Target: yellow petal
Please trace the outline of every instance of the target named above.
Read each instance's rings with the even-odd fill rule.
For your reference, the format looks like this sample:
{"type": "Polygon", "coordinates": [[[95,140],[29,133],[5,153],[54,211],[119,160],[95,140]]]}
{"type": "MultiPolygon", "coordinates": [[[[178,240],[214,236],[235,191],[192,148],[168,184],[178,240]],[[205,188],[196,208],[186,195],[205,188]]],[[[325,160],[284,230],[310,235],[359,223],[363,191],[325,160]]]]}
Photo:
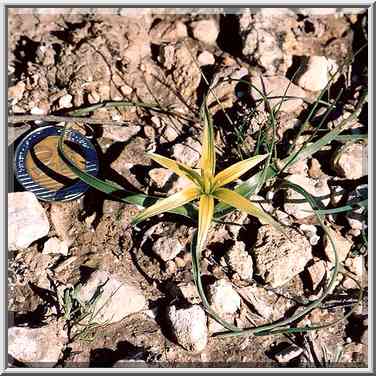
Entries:
{"type": "Polygon", "coordinates": [[[219,200],[237,209],[245,212],[261,220],[274,226],[278,230],[285,233],[281,225],[277,222],[269,215],[261,209],[242,196],[236,192],[225,188],[219,188],[214,191],[213,195],[219,200]]]}
{"type": "Polygon", "coordinates": [[[214,137],[213,124],[211,114],[210,114],[206,104],[205,99],[201,109],[201,116],[204,124],[202,144],[201,169],[210,174],[214,176],[215,168],[215,158],[214,137]]]}
{"type": "Polygon", "coordinates": [[[201,176],[197,172],[191,168],[181,163],[155,153],[149,153],[150,158],[152,159],[164,167],[176,173],[177,175],[186,177],[190,180],[197,185],[201,186],[203,185],[201,176]]]}
{"type": "Polygon", "coordinates": [[[145,209],[141,212],[133,219],[132,224],[137,224],[144,220],[148,218],[179,207],[199,197],[200,193],[200,189],[196,187],[189,187],[167,198],[161,200],[149,207],[145,209]]]}
{"type": "Polygon", "coordinates": [[[202,195],[200,199],[199,206],[199,220],[198,229],[197,242],[197,246],[200,251],[203,249],[208,233],[211,222],[213,217],[214,209],[214,197],[207,195],[202,195]]]}
{"type": "Polygon", "coordinates": [[[235,180],[242,175],[259,163],[267,157],[267,153],[266,155],[258,155],[239,162],[227,168],[219,173],[215,177],[214,184],[216,188],[223,186],[235,180]]]}

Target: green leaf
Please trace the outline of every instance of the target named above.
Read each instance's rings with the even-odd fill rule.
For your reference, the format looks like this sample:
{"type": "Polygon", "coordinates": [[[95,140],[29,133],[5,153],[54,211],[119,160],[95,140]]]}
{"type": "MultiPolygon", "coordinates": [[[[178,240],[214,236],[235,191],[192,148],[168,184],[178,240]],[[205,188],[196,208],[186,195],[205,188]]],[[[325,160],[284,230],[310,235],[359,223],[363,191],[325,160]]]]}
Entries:
{"type": "MultiPolygon", "coordinates": [[[[63,149],[63,143],[65,132],[65,130],[59,138],[58,147],[58,151],[59,155],[62,159],[72,171],[74,173],[83,181],[91,187],[106,194],[108,194],[120,201],[145,207],[151,206],[163,198],[132,192],[124,189],[112,182],[102,180],[82,170],[72,161],[68,158],[63,149]]],[[[185,206],[171,210],[170,212],[176,214],[195,220],[197,219],[197,210],[191,205],[185,205],[185,206]]]]}

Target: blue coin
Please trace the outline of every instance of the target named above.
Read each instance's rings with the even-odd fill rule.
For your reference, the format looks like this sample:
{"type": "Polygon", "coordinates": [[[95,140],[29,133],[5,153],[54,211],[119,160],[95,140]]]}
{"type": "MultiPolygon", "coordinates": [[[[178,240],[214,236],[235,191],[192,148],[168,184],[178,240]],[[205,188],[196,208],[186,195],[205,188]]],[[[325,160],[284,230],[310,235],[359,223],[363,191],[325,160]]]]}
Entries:
{"type": "MultiPolygon", "coordinates": [[[[40,200],[47,201],[66,201],[76,199],[86,192],[89,186],[78,178],[70,169],[66,163],[61,159],[58,153],[57,144],[59,138],[63,131],[63,127],[48,125],[36,129],[24,137],[16,149],[14,161],[15,166],[15,174],[18,181],[25,189],[34,193],[40,200]]],[[[87,137],[75,130],[67,130],[65,135],[63,148],[65,155],[84,171],[94,176],[98,175],[99,164],[95,147],[87,137]]]]}

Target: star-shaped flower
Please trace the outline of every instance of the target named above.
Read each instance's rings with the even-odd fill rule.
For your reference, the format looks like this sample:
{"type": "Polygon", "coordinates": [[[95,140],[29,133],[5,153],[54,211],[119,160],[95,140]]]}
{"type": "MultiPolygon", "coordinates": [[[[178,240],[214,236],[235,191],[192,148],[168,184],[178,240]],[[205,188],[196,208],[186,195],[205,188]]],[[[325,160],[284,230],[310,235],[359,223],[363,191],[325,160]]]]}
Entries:
{"type": "Polygon", "coordinates": [[[132,221],[133,224],[137,224],[148,218],[179,207],[195,200],[199,200],[197,246],[199,250],[203,249],[214,213],[214,201],[217,200],[249,214],[276,227],[281,230],[281,226],[270,216],[250,201],[234,191],[223,187],[232,182],[248,171],[253,167],[265,159],[268,155],[259,155],[240,161],[215,175],[215,167],[216,163],[214,141],[214,136],[212,120],[205,104],[201,108],[201,114],[204,120],[204,129],[202,141],[202,154],[200,164],[200,173],[182,163],[170,159],[154,153],[149,153],[150,157],[159,164],[181,176],[187,177],[190,181],[191,185],[179,192],[161,200],[140,212],[132,221]]]}

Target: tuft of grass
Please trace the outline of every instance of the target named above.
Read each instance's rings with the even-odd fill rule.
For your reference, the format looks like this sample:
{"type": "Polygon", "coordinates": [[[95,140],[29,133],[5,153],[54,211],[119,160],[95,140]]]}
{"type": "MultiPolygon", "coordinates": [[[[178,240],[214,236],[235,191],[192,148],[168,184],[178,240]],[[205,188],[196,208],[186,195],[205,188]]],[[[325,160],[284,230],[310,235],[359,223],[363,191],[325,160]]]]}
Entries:
{"type": "Polygon", "coordinates": [[[63,314],[62,318],[66,321],[66,325],[68,333],[68,338],[70,342],[76,339],[90,342],[94,340],[99,329],[105,328],[109,323],[97,323],[95,320],[100,310],[104,307],[105,303],[102,307],[98,308],[98,302],[103,292],[104,284],[97,286],[96,290],[91,298],[88,302],[81,302],[78,296],[78,292],[82,285],[78,285],[74,287],[67,287],[59,298],[60,306],[63,314]]]}
{"type": "MultiPolygon", "coordinates": [[[[333,325],[349,316],[361,301],[363,293],[362,286],[359,285],[359,298],[353,309],[341,319],[328,323],[317,323],[304,327],[295,327],[297,323],[313,310],[321,308],[325,299],[333,291],[338,273],[345,273],[339,262],[335,245],[325,225],[325,215],[332,214],[323,210],[319,202],[301,187],[283,180],[283,172],[299,160],[311,156],[333,141],[344,139],[340,134],[344,131],[348,123],[358,115],[367,99],[366,90],[361,96],[352,114],[333,129],[321,136],[322,128],[342,96],[342,92],[332,101],[327,102],[323,100],[340,69],[330,79],[327,86],[319,95],[297,135],[295,141],[308,127],[320,104],[326,106],[326,111],[319,124],[308,139],[299,148],[293,143],[286,158],[279,160],[276,145],[276,131],[278,114],[284,101],[292,99],[286,95],[288,87],[277,106],[271,107],[270,102],[271,97],[255,88],[261,96],[261,101],[268,110],[269,124],[272,130],[271,140],[261,134],[257,149],[265,148],[268,153],[243,160],[216,175],[215,166],[214,133],[212,118],[206,104],[206,96],[199,112],[204,125],[202,142],[203,148],[200,170],[196,171],[182,164],[156,154],[149,155],[155,161],[179,175],[184,175],[192,182],[190,187],[168,198],[164,199],[127,191],[113,183],[100,180],[81,170],[64,154],[64,138],[69,131],[63,132],[58,144],[60,156],[78,177],[94,188],[114,196],[123,201],[146,208],[134,218],[134,225],[152,216],[168,211],[191,218],[199,224],[191,243],[193,276],[205,310],[230,332],[217,335],[221,337],[247,335],[262,335],[300,333],[322,329],[333,325]],[[261,190],[267,183],[275,185],[281,189],[290,188],[301,194],[310,205],[320,224],[330,241],[335,255],[335,261],[330,278],[320,297],[315,301],[303,306],[292,316],[284,320],[246,329],[240,329],[220,318],[210,307],[202,284],[200,260],[210,226],[213,221],[217,221],[236,208],[272,224],[279,229],[283,230],[274,219],[254,206],[247,198],[261,190]],[[252,167],[264,161],[263,169],[247,180],[236,186],[234,191],[222,187],[237,179],[252,167]],[[199,200],[198,208],[190,202],[199,200]],[[220,201],[215,205],[215,200],[220,201]]],[[[158,112],[170,112],[155,105],[145,105],[141,103],[128,103],[124,106],[135,106],[158,112]]],[[[203,75],[206,82],[229,122],[233,123],[203,75]]],[[[81,110],[71,114],[80,115],[89,113],[81,110]]],[[[252,87],[251,83],[243,80],[238,80],[246,83],[252,87]]],[[[99,107],[91,106],[90,111],[99,107]]]]}

